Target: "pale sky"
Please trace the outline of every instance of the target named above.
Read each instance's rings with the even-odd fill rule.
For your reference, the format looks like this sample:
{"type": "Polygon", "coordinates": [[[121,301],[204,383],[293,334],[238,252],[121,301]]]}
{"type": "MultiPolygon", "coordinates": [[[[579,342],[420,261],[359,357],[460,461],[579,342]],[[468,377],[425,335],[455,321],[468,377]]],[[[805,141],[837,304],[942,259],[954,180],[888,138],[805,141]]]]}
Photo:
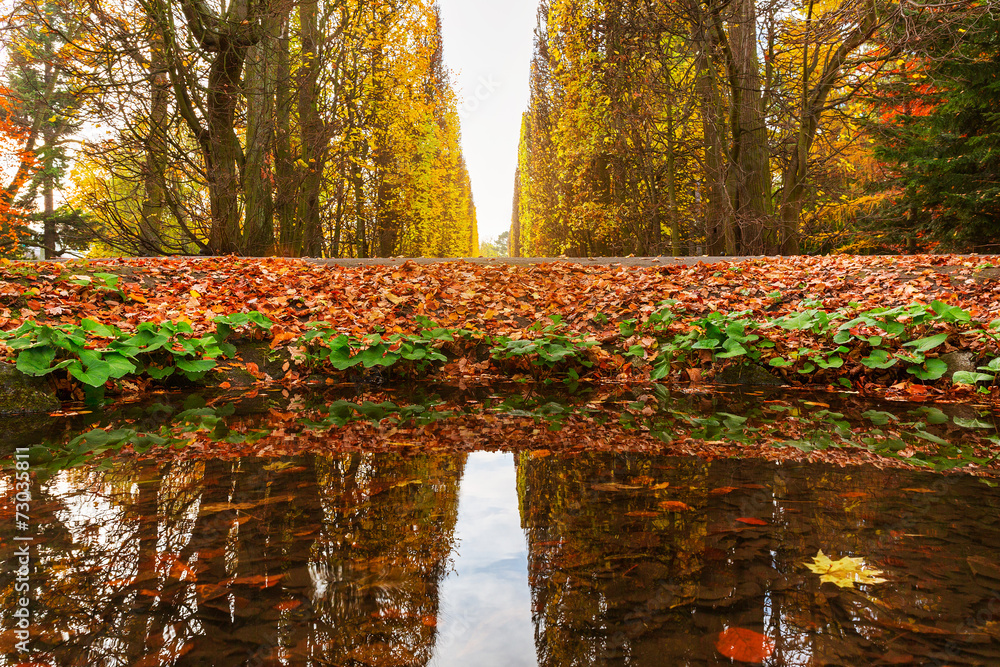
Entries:
{"type": "Polygon", "coordinates": [[[494,239],[510,227],[514,177],[522,112],[527,108],[529,71],[538,0],[439,0],[442,16],[445,61],[454,75],[455,88],[459,98],[464,153],[470,173],[477,214],[480,240],[494,239]]]}

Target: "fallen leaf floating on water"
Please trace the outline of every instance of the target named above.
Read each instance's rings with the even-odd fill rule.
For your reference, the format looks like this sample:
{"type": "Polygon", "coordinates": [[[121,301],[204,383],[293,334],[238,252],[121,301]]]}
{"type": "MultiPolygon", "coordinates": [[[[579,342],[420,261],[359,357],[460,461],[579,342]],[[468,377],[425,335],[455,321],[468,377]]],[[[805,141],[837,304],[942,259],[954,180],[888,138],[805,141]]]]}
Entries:
{"type": "Polygon", "coordinates": [[[664,501],[659,503],[659,506],[665,510],[670,511],[687,511],[692,509],[690,506],[683,502],[679,501],[664,501]]]}
{"type": "Polygon", "coordinates": [[[619,483],[615,483],[600,483],[592,485],[592,489],[599,491],[626,491],[642,489],[644,487],[633,485],[628,485],[619,483]]]}
{"type": "Polygon", "coordinates": [[[717,650],[724,656],[732,660],[748,663],[760,663],[767,659],[774,651],[774,642],[763,634],[743,628],[728,628],[719,634],[716,644],[717,650]]]}
{"type": "Polygon", "coordinates": [[[863,558],[846,556],[836,561],[832,560],[820,550],[812,563],[805,563],[807,567],[813,572],[821,575],[821,582],[830,582],[842,588],[853,588],[855,583],[868,585],[873,584],[885,583],[887,580],[878,576],[883,574],[882,570],[866,567],[863,558]]]}
{"type": "Polygon", "coordinates": [[[994,561],[983,557],[975,556],[969,556],[967,561],[973,573],[978,576],[983,576],[1000,581],[1000,566],[994,561]]]}
{"type": "Polygon", "coordinates": [[[748,525],[759,526],[765,526],[769,524],[766,521],[756,518],[741,517],[736,519],[737,521],[748,525]]]}

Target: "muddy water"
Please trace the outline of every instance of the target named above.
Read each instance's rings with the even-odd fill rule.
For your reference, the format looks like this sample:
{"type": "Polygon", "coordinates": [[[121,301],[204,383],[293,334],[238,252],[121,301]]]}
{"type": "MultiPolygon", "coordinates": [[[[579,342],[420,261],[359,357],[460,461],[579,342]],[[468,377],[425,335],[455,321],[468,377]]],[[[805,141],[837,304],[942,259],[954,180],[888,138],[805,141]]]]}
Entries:
{"type": "Polygon", "coordinates": [[[727,665],[731,664],[800,665],[1000,665],[1000,490],[976,477],[857,467],[676,458],[605,452],[564,455],[543,450],[515,453],[356,453],[198,461],[112,459],[110,464],[87,463],[35,478],[27,533],[15,525],[13,472],[6,471],[0,483],[3,497],[0,666],[27,661],[45,665],[727,665]],[[31,534],[30,653],[15,647],[15,537],[31,534]],[[834,561],[853,556],[857,571],[886,581],[839,586],[807,567],[822,552],[834,561]]]}

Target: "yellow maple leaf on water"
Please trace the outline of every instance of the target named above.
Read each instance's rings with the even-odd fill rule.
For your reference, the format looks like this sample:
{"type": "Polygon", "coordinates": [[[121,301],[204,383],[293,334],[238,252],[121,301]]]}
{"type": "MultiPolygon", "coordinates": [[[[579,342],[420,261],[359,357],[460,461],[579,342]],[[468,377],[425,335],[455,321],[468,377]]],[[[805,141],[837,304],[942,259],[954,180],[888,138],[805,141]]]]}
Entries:
{"type": "Polygon", "coordinates": [[[863,558],[847,557],[846,556],[834,562],[820,550],[812,563],[805,563],[807,567],[813,572],[821,575],[821,582],[829,582],[843,588],[853,588],[854,584],[872,584],[885,583],[887,580],[878,576],[883,574],[882,570],[866,567],[863,558]]]}

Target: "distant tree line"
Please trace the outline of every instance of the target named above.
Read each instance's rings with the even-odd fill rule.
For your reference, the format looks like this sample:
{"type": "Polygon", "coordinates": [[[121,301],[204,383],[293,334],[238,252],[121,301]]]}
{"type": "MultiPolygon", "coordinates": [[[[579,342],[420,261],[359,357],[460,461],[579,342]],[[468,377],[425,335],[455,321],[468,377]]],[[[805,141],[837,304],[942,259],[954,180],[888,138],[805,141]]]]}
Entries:
{"type": "Polygon", "coordinates": [[[368,257],[398,255],[453,256],[475,254],[479,244],[470,181],[461,149],[457,102],[443,63],[439,7],[428,0],[235,0],[223,3],[198,0],[21,0],[8,20],[5,35],[9,55],[0,104],[0,130],[17,165],[0,193],[0,231],[6,252],[16,252],[14,244],[35,243],[50,257],[74,248],[138,255],[213,254],[368,257]],[[53,198],[57,188],[65,194],[61,210],[53,198]],[[32,221],[43,231],[31,240],[32,221]],[[71,161],[67,151],[70,141],[77,145],[71,161]]]}

